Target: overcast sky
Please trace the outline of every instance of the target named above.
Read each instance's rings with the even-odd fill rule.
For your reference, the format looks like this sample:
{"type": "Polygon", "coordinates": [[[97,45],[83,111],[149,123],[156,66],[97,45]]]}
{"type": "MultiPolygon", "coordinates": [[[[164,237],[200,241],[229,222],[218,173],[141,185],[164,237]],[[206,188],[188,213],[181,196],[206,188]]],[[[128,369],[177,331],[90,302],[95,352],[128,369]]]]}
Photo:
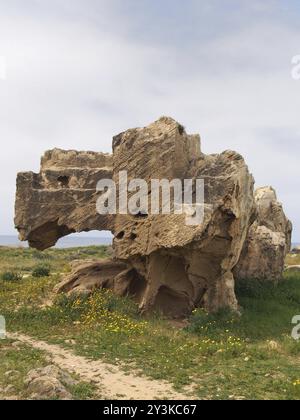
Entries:
{"type": "Polygon", "coordinates": [[[7,80],[0,80],[0,137],[1,141],[0,168],[1,173],[0,186],[1,201],[0,234],[14,234],[13,213],[16,172],[27,170],[38,171],[40,157],[45,150],[56,147],[111,152],[111,137],[128,128],[147,125],[162,115],[172,116],[184,125],[189,133],[201,133],[202,149],[205,153],[220,152],[227,149],[237,150],[244,156],[256,180],[257,186],[271,185],[276,188],[278,195],[294,225],[294,242],[300,242],[299,156],[300,152],[300,82],[291,77],[292,57],[300,54],[300,2],[296,0],[279,1],[203,0],[0,0],[0,56],[5,57],[7,65],[7,80]]]}

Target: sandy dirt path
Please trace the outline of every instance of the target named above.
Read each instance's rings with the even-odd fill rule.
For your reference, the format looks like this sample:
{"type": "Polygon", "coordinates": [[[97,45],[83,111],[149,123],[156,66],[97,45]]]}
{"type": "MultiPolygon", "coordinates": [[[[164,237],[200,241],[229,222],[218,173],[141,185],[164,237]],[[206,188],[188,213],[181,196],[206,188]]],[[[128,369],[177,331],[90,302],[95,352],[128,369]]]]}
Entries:
{"type": "Polygon", "coordinates": [[[32,347],[47,352],[51,357],[53,363],[61,368],[78,375],[84,381],[93,383],[99,390],[99,392],[103,399],[115,399],[120,400],[124,399],[139,400],[156,400],[158,399],[177,400],[192,399],[187,395],[177,393],[168,382],[153,380],[132,374],[125,373],[118,367],[98,360],[94,361],[81,356],[77,356],[70,351],[64,349],[57,345],[49,344],[43,341],[38,341],[31,337],[17,333],[8,333],[7,338],[19,341],[32,347]]]}

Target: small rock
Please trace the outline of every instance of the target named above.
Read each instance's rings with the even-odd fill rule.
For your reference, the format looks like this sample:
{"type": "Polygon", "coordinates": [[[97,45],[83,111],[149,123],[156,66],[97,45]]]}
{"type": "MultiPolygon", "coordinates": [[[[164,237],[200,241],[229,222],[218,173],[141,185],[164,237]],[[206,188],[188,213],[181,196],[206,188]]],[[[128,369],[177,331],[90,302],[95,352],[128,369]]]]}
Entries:
{"type": "Polygon", "coordinates": [[[15,391],[15,387],[13,385],[9,385],[5,388],[3,389],[5,390],[3,390],[5,394],[10,393],[15,391]]]}
{"type": "Polygon", "coordinates": [[[20,372],[16,370],[12,370],[5,372],[4,375],[6,378],[10,378],[15,377],[21,374],[20,373],[20,372]]]}
{"type": "Polygon", "coordinates": [[[17,341],[16,341],[12,343],[11,346],[17,348],[18,348],[22,345],[21,342],[17,341]]]}
{"type": "Polygon", "coordinates": [[[72,386],[76,384],[76,383],[70,375],[54,365],[50,365],[46,367],[34,370],[32,370],[28,373],[26,378],[25,383],[33,399],[53,399],[68,400],[72,399],[72,396],[66,388],[66,386],[72,386]]]}
{"type": "Polygon", "coordinates": [[[76,344],[76,341],[72,339],[68,339],[70,340],[65,340],[66,345],[67,344],[74,345],[76,344]]]}
{"type": "Polygon", "coordinates": [[[55,399],[57,398],[61,400],[71,400],[72,396],[66,389],[62,384],[62,383],[55,378],[51,377],[44,376],[39,378],[38,378],[29,383],[28,387],[28,391],[34,394],[34,399],[55,399]]]}
{"type": "Polygon", "coordinates": [[[268,341],[268,348],[271,350],[279,350],[280,346],[279,345],[276,341],[272,340],[270,341],[268,341]]]}

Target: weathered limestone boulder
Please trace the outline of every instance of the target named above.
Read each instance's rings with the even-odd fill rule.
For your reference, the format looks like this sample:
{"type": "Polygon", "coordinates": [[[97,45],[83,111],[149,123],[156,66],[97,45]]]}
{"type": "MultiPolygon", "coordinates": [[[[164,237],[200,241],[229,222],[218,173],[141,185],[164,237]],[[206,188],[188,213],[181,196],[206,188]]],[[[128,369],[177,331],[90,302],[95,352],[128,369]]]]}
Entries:
{"type": "Polygon", "coordinates": [[[112,217],[99,215],[96,210],[96,184],[102,178],[112,178],[112,156],[108,154],[89,152],[66,151],[55,149],[45,153],[41,161],[41,170],[38,175],[31,172],[18,174],[17,181],[16,210],[15,225],[19,232],[20,240],[28,240],[30,246],[40,250],[44,250],[56,244],[59,238],[77,232],[96,230],[110,230],[112,225],[112,217]]]}
{"type": "Polygon", "coordinates": [[[285,216],[281,203],[278,202],[275,190],[271,187],[258,188],[255,192],[256,212],[254,221],[250,227],[247,239],[245,242],[240,260],[235,270],[235,275],[237,279],[255,279],[271,281],[278,281],[282,278],[282,274],[284,269],[285,258],[291,247],[292,224],[285,216]]]}
{"type": "Polygon", "coordinates": [[[247,234],[250,218],[254,204],[253,193],[253,180],[242,157],[234,152],[228,151],[219,155],[205,156],[200,150],[200,137],[186,135],[184,128],[170,118],[163,118],[146,128],[130,130],[114,138],[113,147],[114,176],[121,170],[127,170],[129,180],[134,178],[151,179],[181,179],[200,178],[205,180],[205,213],[203,223],[196,226],[190,226],[185,223],[185,215],[140,215],[134,216],[116,215],[114,249],[117,258],[130,263],[140,278],[138,300],[142,311],[147,312],[153,308],[170,316],[181,316],[190,312],[196,305],[200,305],[211,311],[226,306],[237,308],[232,271],[238,260],[247,234]]]}
{"type": "MultiPolygon", "coordinates": [[[[114,236],[114,259],[99,262],[87,263],[74,267],[72,273],[57,287],[57,291],[89,293],[95,288],[108,287],[120,295],[130,295],[139,303],[141,312],[159,311],[169,317],[184,317],[199,305],[209,311],[215,311],[223,307],[238,308],[234,287],[234,272],[238,262],[240,267],[250,247],[245,245],[251,238],[254,223],[273,232],[281,232],[278,242],[285,244],[283,251],[279,245],[273,252],[278,252],[279,262],[273,271],[282,274],[283,262],[281,257],[287,249],[291,229],[272,199],[272,211],[265,211],[266,198],[253,193],[254,181],[242,157],[236,152],[226,151],[218,155],[204,155],[200,148],[200,136],[188,135],[183,127],[171,118],[163,117],[147,127],[129,130],[113,138],[113,155],[97,153],[54,150],[46,153],[42,161],[40,174],[24,173],[17,175],[16,224],[22,240],[29,240],[30,245],[39,249],[45,249],[55,244],[59,238],[73,232],[95,230],[110,230],[114,236]],[[127,183],[140,178],[146,182],[151,193],[151,179],[166,180],[204,179],[205,204],[198,203],[204,210],[203,220],[197,224],[186,223],[187,217],[193,218],[194,214],[189,205],[182,214],[162,214],[162,204],[159,202],[159,213],[153,213],[149,202],[133,214],[98,215],[96,204],[99,194],[96,190],[97,182],[106,178],[114,180],[118,191],[120,186],[119,173],[127,171],[127,183]],[[260,214],[259,220],[254,218],[260,214]]],[[[128,199],[134,196],[131,190],[128,199]]],[[[176,206],[173,199],[172,210],[176,206]]]]}

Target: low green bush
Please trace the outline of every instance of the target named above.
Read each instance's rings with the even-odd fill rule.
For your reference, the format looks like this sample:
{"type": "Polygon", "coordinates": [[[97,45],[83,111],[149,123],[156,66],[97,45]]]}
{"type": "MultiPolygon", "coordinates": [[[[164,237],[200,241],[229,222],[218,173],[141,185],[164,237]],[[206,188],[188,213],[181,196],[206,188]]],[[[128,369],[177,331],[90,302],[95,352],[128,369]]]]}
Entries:
{"type": "Polygon", "coordinates": [[[47,265],[39,265],[35,267],[32,272],[32,276],[36,278],[43,277],[49,277],[50,275],[50,267],[47,265]]]}
{"type": "Polygon", "coordinates": [[[18,281],[22,280],[22,274],[17,272],[12,271],[8,271],[1,274],[1,279],[4,281],[18,281]]]}

